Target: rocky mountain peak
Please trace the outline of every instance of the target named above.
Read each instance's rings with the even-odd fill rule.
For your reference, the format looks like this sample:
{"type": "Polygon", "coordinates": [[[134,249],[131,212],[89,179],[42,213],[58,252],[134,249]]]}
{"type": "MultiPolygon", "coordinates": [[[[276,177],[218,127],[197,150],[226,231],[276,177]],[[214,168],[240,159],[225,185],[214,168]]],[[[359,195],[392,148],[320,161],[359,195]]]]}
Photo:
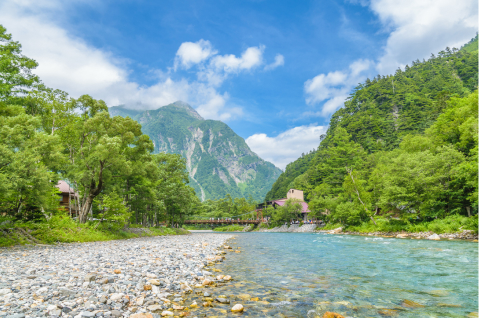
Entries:
{"type": "Polygon", "coordinates": [[[181,101],[177,101],[171,104],[170,105],[186,110],[191,116],[199,120],[204,120],[197,112],[197,111],[190,106],[190,105],[185,102],[181,101]]]}

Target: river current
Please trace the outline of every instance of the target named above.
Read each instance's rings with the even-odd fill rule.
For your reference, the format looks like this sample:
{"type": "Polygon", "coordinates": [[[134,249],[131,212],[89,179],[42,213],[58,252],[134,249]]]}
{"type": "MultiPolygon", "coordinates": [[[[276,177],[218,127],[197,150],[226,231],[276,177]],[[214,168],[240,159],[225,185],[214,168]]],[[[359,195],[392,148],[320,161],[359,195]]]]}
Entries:
{"type": "MultiPolygon", "coordinates": [[[[241,303],[246,307],[242,317],[320,317],[327,311],[338,313],[346,317],[477,317],[478,305],[478,243],[462,241],[437,241],[307,233],[236,233],[236,238],[230,241],[233,247],[239,247],[240,253],[228,253],[226,260],[214,267],[234,277],[235,281],[212,289],[213,296],[223,295],[231,299],[231,305],[220,305],[213,308],[201,308],[194,312],[201,316],[238,316],[228,311],[234,303],[241,303]]],[[[202,297],[197,296],[199,305],[202,297]]]]}

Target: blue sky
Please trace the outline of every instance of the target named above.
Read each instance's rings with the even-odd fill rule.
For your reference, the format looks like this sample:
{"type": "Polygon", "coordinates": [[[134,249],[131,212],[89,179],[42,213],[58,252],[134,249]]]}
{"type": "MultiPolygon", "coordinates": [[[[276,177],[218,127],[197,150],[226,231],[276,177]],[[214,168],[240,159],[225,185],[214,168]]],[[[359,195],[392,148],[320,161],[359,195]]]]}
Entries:
{"type": "Polygon", "coordinates": [[[41,63],[36,71],[48,86],[65,90],[75,97],[85,93],[105,100],[109,106],[124,104],[131,108],[156,108],[178,100],[189,102],[204,118],[222,120],[247,141],[252,150],[281,168],[305,152],[317,147],[320,135],[325,132],[331,114],[341,106],[353,87],[364,80],[377,74],[388,74],[417,58],[422,59],[447,47],[460,47],[477,33],[477,1],[413,0],[308,1],[56,1],[5,0],[0,3],[0,21],[23,46],[26,55],[41,63]]]}

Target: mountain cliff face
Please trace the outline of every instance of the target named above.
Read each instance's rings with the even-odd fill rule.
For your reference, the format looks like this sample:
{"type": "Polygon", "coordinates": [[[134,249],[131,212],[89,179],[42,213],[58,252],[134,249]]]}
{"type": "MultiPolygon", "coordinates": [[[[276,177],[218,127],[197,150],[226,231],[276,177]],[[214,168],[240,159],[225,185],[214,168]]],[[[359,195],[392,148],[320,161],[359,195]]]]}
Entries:
{"type": "Polygon", "coordinates": [[[263,200],[266,194],[281,173],[281,170],[269,162],[263,160],[250,150],[245,141],[221,121],[205,120],[191,107],[186,103],[178,101],[172,104],[153,110],[140,111],[127,109],[121,106],[112,107],[108,110],[112,116],[128,116],[142,124],[142,131],[150,137],[154,144],[156,153],[161,152],[181,154],[185,158],[190,177],[190,183],[201,200],[222,198],[228,193],[233,197],[246,197],[250,195],[257,201],[263,200]]]}

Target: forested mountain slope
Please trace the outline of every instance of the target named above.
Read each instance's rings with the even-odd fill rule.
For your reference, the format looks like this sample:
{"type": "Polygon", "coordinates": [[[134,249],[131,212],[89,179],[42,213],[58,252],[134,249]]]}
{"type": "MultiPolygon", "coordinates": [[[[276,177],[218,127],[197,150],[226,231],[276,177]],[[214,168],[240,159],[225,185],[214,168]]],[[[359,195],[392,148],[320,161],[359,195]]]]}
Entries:
{"type": "Polygon", "coordinates": [[[259,201],[263,199],[266,193],[280,174],[281,170],[270,163],[263,160],[250,150],[245,141],[221,121],[205,120],[192,108],[188,104],[179,101],[172,104],[161,107],[155,110],[141,111],[130,110],[120,106],[109,108],[110,115],[128,116],[142,124],[142,131],[150,137],[154,144],[154,152],[161,152],[181,154],[186,160],[190,181],[200,199],[217,199],[222,198],[229,194],[233,197],[252,197],[259,201]]]}
{"type": "MultiPolygon", "coordinates": [[[[317,151],[311,153],[288,165],[266,196],[267,200],[283,197],[286,189],[293,188],[304,189],[309,195],[316,186],[322,184],[326,173],[318,169],[325,161],[325,152],[330,147],[339,128],[350,136],[350,142],[357,144],[365,155],[397,149],[407,134],[423,134],[448,107],[448,101],[452,98],[464,97],[477,89],[478,77],[478,41],[477,36],[459,50],[447,48],[436,55],[432,54],[427,61],[413,61],[411,66],[406,66],[404,70],[398,69],[394,75],[383,76],[379,75],[372,80],[368,79],[354,90],[343,107],[332,116],[329,128],[317,151]]],[[[335,181],[337,187],[342,187],[344,170],[340,173],[336,172],[340,178],[335,181]]]]}
{"type": "Polygon", "coordinates": [[[394,75],[376,77],[358,86],[345,103],[332,117],[326,136],[322,136],[318,150],[289,164],[267,195],[267,199],[283,197],[284,189],[295,188],[304,190],[309,201],[310,216],[345,225],[352,230],[357,229],[361,231],[407,229],[411,231],[424,231],[428,227],[417,223],[437,219],[445,219],[438,232],[448,229],[458,229],[461,222],[470,223],[469,229],[477,229],[477,217],[460,221],[461,216],[477,215],[478,203],[477,163],[478,159],[478,95],[477,91],[478,69],[477,36],[460,50],[447,48],[426,61],[415,61],[403,71],[398,69],[394,75]]]}

